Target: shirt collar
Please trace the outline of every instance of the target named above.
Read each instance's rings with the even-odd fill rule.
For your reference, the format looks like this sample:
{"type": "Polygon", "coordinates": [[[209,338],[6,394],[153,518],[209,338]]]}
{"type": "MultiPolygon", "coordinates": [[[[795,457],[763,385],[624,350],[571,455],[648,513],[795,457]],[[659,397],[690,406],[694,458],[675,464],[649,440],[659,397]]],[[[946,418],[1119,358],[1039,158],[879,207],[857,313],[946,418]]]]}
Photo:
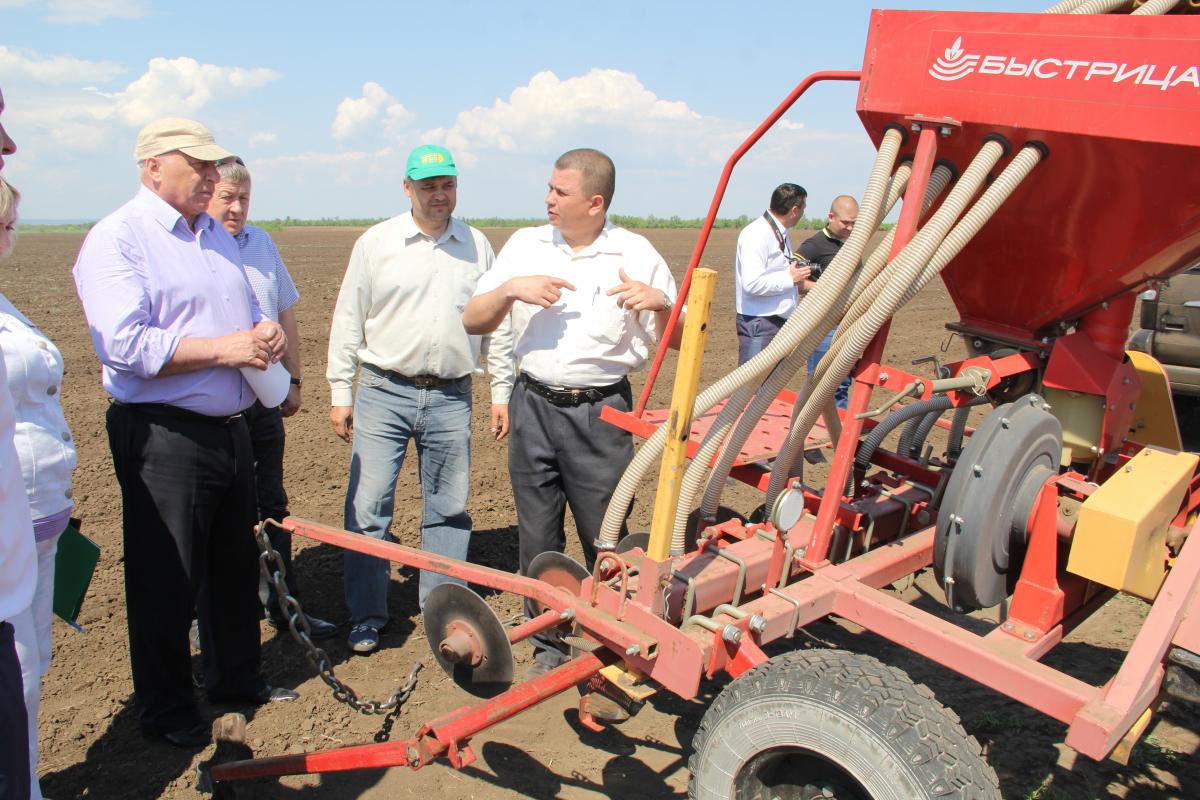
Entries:
{"type": "MultiPolygon", "coordinates": [[[[623,252],[619,242],[612,234],[617,228],[607,218],[596,240],[582,250],[572,254],[577,257],[582,257],[599,254],[619,254],[623,252]]],[[[570,249],[559,229],[551,225],[545,225],[542,230],[542,240],[558,246],[570,249]]]]}
{"type": "MultiPolygon", "coordinates": [[[[155,220],[166,230],[173,231],[182,222],[183,229],[189,229],[186,220],[180,212],[143,184],[140,189],[136,199],[155,220]]],[[[206,212],[201,212],[198,216],[196,222],[196,231],[202,230],[211,230],[214,220],[206,212]]]]}
{"type": "MultiPolygon", "coordinates": [[[[468,237],[466,224],[451,216],[447,230],[436,242],[440,243],[452,238],[462,242],[466,242],[468,237]]],[[[427,236],[416,224],[411,211],[402,215],[399,223],[402,235],[406,241],[421,236],[427,236]]]]}
{"type": "Polygon", "coordinates": [[[235,240],[238,242],[239,246],[244,246],[248,243],[251,236],[251,230],[252,226],[247,222],[238,233],[234,235],[235,240]]]}

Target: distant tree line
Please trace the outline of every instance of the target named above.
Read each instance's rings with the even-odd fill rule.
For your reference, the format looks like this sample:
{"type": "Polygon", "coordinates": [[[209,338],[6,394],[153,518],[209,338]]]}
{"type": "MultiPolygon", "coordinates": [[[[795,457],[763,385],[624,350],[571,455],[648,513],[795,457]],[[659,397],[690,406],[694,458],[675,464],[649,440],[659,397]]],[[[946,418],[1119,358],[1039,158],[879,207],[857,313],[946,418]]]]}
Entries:
{"type": "MultiPolygon", "coordinates": [[[[268,231],[276,231],[293,227],[345,227],[366,228],[387,218],[334,218],[300,219],[286,217],[251,221],[255,225],[268,231]]],[[[628,228],[641,229],[698,229],[702,227],[703,218],[660,217],[653,215],[645,217],[621,215],[611,215],[613,224],[628,228]]],[[[524,218],[480,217],[464,219],[468,224],[481,228],[519,228],[545,224],[545,218],[524,218]]],[[[21,233],[86,233],[94,223],[77,223],[79,224],[20,225],[21,233]]],[[[736,218],[718,218],[714,224],[715,228],[743,228],[755,218],[743,215],[736,218]]],[[[818,230],[825,225],[825,217],[802,219],[796,227],[800,229],[818,230]]],[[[891,228],[890,224],[884,224],[883,229],[891,228]]]]}

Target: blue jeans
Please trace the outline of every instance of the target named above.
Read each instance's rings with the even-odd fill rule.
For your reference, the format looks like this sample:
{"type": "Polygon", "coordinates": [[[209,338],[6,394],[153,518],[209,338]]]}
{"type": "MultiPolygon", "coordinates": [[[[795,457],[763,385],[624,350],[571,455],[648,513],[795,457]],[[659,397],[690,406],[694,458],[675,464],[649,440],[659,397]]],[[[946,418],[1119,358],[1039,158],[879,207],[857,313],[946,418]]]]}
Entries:
{"type": "MultiPolygon", "coordinates": [[[[360,375],[354,408],[352,457],[345,509],[345,529],[379,539],[391,539],[389,532],[393,514],[396,484],[410,438],[416,443],[423,500],[421,548],[459,561],[467,558],[472,522],[466,510],[470,472],[470,425],[472,401],[470,375],[441,387],[420,388],[365,364],[360,375]]],[[[390,561],[346,550],[344,566],[345,593],[352,625],[365,624],[381,629],[388,621],[387,600],[390,572],[390,561]]],[[[431,589],[444,582],[466,582],[423,570],[419,582],[419,602],[422,607],[431,589]]]]}
{"type": "MultiPolygon", "coordinates": [[[[838,329],[836,325],[823,339],[809,358],[807,367],[810,377],[814,372],[818,363],[830,348],[832,340],[838,329]]],[[[848,405],[848,399],[851,382],[848,376],[839,386],[835,393],[835,403],[838,408],[845,410],[848,405]]]]}

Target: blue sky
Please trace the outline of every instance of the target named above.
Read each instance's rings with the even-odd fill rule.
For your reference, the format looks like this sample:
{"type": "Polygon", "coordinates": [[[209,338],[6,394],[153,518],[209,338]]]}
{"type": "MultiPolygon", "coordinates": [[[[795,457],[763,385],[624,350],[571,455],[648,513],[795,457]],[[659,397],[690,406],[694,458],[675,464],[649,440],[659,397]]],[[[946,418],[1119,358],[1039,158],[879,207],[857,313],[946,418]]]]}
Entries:
{"type": "MultiPolygon", "coordinates": [[[[144,0],[0,0],[0,85],[7,104],[3,121],[20,148],[8,161],[4,175],[23,191],[22,216],[27,219],[95,219],[113,210],[137,190],[132,148],[139,126],[161,115],[185,115],[207,123],[221,144],[243,156],[255,176],[252,217],[381,217],[407,210],[401,184],[405,156],[412,147],[429,140],[451,146],[461,169],[458,215],[539,217],[552,159],[573,146],[596,146],[612,155],[619,171],[614,213],[703,216],[725,160],[736,146],[804,76],[816,70],[860,68],[871,7],[1038,12],[1053,0],[861,2],[625,2],[558,4],[457,2],[437,4],[244,0],[238,3],[179,4],[144,0]]],[[[737,168],[720,215],[757,214],[777,182],[801,182],[810,192],[810,214],[820,215],[833,195],[860,192],[873,150],[854,114],[856,84],[834,84],[812,89],[737,168]]]]}

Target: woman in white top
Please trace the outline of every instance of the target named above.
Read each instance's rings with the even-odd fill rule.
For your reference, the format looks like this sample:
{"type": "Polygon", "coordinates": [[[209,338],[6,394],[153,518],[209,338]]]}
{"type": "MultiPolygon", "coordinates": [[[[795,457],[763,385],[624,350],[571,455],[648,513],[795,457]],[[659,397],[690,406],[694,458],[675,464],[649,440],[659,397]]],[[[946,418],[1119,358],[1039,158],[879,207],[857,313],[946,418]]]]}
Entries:
{"type": "MultiPolygon", "coordinates": [[[[63,359],[56,346],[0,293],[0,343],[16,418],[14,441],[30,507],[37,554],[37,582],[32,606],[11,620],[14,628],[29,723],[31,800],[42,798],[36,775],[38,737],[36,727],[42,679],[49,667],[51,656],[51,621],[55,559],[58,539],[68,524],[73,507],[71,477],[76,461],[76,452],[59,399],[63,374],[63,359]]],[[[19,194],[0,177],[0,260],[12,251],[19,194]]]]}

